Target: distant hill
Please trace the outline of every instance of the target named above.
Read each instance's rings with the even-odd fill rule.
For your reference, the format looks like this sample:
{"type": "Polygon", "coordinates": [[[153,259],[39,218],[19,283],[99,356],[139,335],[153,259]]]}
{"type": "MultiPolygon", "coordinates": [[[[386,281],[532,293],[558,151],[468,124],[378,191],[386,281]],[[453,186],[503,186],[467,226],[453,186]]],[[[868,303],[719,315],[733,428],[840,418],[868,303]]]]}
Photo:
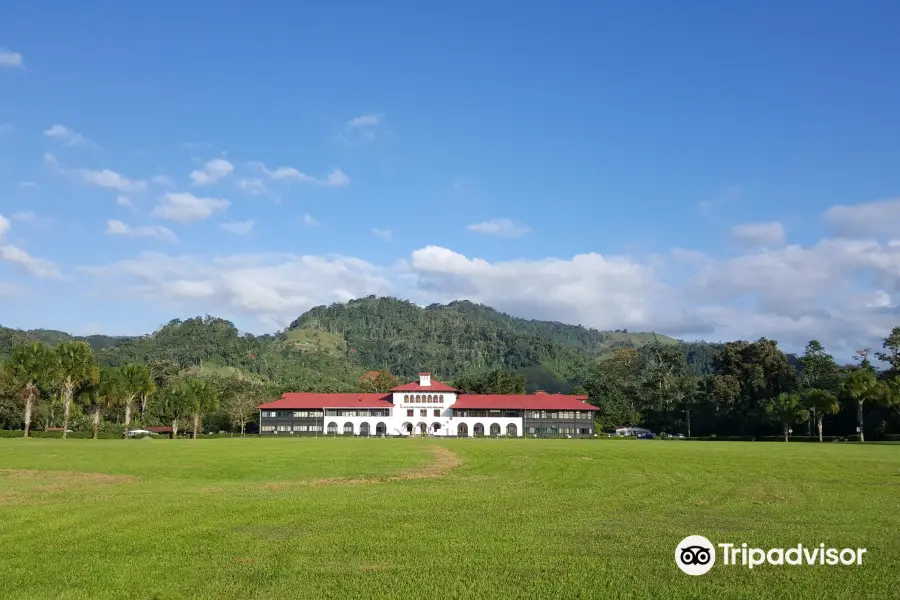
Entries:
{"type": "Polygon", "coordinates": [[[707,371],[714,346],[700,343],[686,343],[650,332],[602,331],[569,324],[518,318],[466,300],[422,308],[405,300],[373,296],[344,303],[316,307],[299,316],[285,331],[261,336],[241,335],[230,321],[210,316],[174,320],[149,335],[125,337],[103,336],[74,336],[57,330],[18,330],[0,327],[0,360],[7,356],[15,345],[35,340],[53,344],[72,339],[86,341],[93,347],[101,363],[111,365],[139,362],[162,365],[201,375],[222,376],[237,372],[284,390],[354,391],[360,374],[372,369],[386,369],[402,380],[412,380],[420,370],[432,371],[437,378],[452,382],[455,377],[504,368],[525,376],[527,391],[567,392],[581,383],[592,362],[609,357],[614,351],[628,348],[639,349],[653,344],[676,345],[683,349],[694,371],[707,371]]]}

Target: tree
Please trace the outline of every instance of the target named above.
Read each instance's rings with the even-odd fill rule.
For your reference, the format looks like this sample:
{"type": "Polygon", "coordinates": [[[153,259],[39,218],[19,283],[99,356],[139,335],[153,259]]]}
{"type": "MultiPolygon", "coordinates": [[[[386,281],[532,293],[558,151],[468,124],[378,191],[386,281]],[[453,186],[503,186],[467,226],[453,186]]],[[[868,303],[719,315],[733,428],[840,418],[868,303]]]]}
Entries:
{"type": "Polygon", "coordinates": [[[146,365],[136,364],[128,364],[121,368],[122,403],[125,409],[124,426],[123,437],[127,438],[131,419],[131,410],[135,399],[139,398],[143,399],[155,390],[155,386],[150,376],[149,370],[146,365]]]}
{"type": "Polygon", "coordinates": [[[801,369],[800,376],[803,387],[815,388],[832,391],[836,391],[840,383],[840,368],[831,355],[827,353],[821,343],[816,340],[810,340],[806,346],[804,354],[799,360],[801,369]]]}
{"type": "Polygon", "coordinates": [[[39,342],[35,342],[30,344],[16,347],[6,365],[7,375],[24,400],[24,437],[29,437],[33,409],[36,402],[40,398],[42,385],[46,385],[46,376],[53,362],[53,356],[46,346],[39,342]]]}
{"type": "Polygon", "coordinates": [[[788,442],[790,430],[793,424],[805,421],[808,416],[806,409],[802,404],[798,395],[792,393],[782,392],[775,397],[766,401],[764,405],[767,414],[774,420],[782,425],[785,441],[788,442]]]}
{"type": "Polygon", "coordinates": [[[876,352],[875,357],[889,364],[892,374],[900,374],[900,325],[893,328],[891,332],[883,341],[884,352],[876,352]]]}
{"type": "Polygon", "coordinates": [[[802,401],[805,408],[814,412],[818,431],[819,441],[823,442],[823,419],[828,414],[838,414],[840,407],[836,395],[828,390],[816,388],[810,388],[802,392],[802,401]]]}
{"type": "Polygon", "coordinates": [[[181,381],[179,382],[174,382],[162,391],[159,398],[160,402],[159,410],[166,419],[171,423],[173,439],[177,437],[179,426],[179,420],[190,414],[191,408],[191,397],[193,390],[187,381],[181,381]]]}
{"type": "Polygon", "coordinates": [[[95,383],[99,378],[99,368],[96,363],[92,350],[86,342],[66,341],[57,346],[55,350],[55,365],[63,403],[63,410],[62,437],[66,439],[72,402],[76,392],[95,383]]]}
{"type": "Polygon", "coordinates": [[[256,411],[260,401],[260,397],[268,394],[263,385],[254,381],[237,376],[233,376],[219,381],[219,388],[224,401],[224,407],[227,414],[232,423],[239,427],[241,436],[244,436],[247,423],[256,411]]]}
{"type": "Polygon", "coordinates": [[[187,380],[188,405],[193,418],[192,440],[196,438],[201,425],[203,415],[218,408],[218,397],[215,388],[207,382],[197,379],[187,380]]]}
{"type": "Polygon", "coordinates": [[[388,370],[373,370],[366,372],[358,378],[358,383],[359,387],[362,392],[373,393],[386,393],[393,388],[398,386],[399,382],[388,370]]]}
{"type": "Polygon", "coordinates": [[[843,388],[846,395],[856,403],[857,420],[859,432],[860,441],[864,442],[863,404],[867,401],[877,400],[879,392],[878,383],[874,371],[868,363],[867,359],[863,358],[860,366],[852,369],[845,380],[843,388]]]}
{"type": "Polygon", "coordinates": [[[101,417],[101,411],[104,406],[107,406],[107,400],[105,395],[110,385],[109,380],[111,372],[115,373],[116,370],[108,367],[96,367],[95,376],[89,383],[81,387],[76,397],[77,402],[83,406],[91,417],[92,421],[92,439],[98,439],[101,417]]]}

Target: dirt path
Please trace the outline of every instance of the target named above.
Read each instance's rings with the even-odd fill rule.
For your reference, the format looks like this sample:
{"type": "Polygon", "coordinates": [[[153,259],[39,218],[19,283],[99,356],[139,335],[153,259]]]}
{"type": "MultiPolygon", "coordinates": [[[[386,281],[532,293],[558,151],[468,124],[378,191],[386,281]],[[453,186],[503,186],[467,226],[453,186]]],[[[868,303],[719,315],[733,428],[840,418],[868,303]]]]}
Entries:
{"type": "Polygon", "coordinates": [[[396,482],[410,480],[437,478],[443,476],[450,471],[457,468],[462,464],[462,460],[453,452],[446,448],[439,446],[432,446],[428,448],[434,457],[433,461],[417,469],[389,475],[352,478],[342,477],[314,479],[294,482],[276,482],[263,485],[263,489],[272,490],[277,490],[296,487],[312,487],[332,485],[359,485],[396,482]]]}

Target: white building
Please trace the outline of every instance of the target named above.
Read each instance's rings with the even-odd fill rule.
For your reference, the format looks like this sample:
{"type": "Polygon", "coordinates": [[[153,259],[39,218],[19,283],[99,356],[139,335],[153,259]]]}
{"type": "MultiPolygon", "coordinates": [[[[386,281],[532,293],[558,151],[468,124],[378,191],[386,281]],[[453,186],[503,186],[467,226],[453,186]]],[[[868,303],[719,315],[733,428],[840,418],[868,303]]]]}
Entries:
{"type": "Polygon", "coordinates": [[[373,436],[409,436],[474,437],[483,436],[588,437],[594,434],[593,418],[597,408],[587,403],[587,397],[539,392],[532,395],[494,395],[460,394],[453,388],[432,378],[430,373],[419,373],[419,381],[396,387],[386,394],[372,393],[285,393],[280,400],[260,405],[260,432],[264,435],[307,435],[311,434],[373,436]]]}

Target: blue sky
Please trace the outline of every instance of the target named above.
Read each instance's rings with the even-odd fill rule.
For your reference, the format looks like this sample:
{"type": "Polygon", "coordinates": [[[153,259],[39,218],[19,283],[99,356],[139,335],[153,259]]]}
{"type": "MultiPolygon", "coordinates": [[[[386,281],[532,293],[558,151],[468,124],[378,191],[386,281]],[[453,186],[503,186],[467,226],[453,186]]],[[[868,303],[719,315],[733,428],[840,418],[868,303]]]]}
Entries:
{"type": "Polygon", "coordinates": [[[150,330],[173,317],[207,313],[226,316],[248,331],[273,331],[312,305],[370,293],[399,295],[421,303],[467,297],[523,316],[565,320],[603,328],[655,329],[690,338],[777,337],[790,347],[817,336],[844,353],[882,337],[898,319],[900,252],[891,242],[893,224],[900,232],[900,63],[900,6],[895,2],[827,2],[461,3],[427,7],[419,3],[254,3],[253,7],[195,2],[159,2],[150,7],[90,2],[19,3],[5,9],[0,28],[0,203],[4,249],[0,272],[0,324],[128,334],[150,330]]]}

